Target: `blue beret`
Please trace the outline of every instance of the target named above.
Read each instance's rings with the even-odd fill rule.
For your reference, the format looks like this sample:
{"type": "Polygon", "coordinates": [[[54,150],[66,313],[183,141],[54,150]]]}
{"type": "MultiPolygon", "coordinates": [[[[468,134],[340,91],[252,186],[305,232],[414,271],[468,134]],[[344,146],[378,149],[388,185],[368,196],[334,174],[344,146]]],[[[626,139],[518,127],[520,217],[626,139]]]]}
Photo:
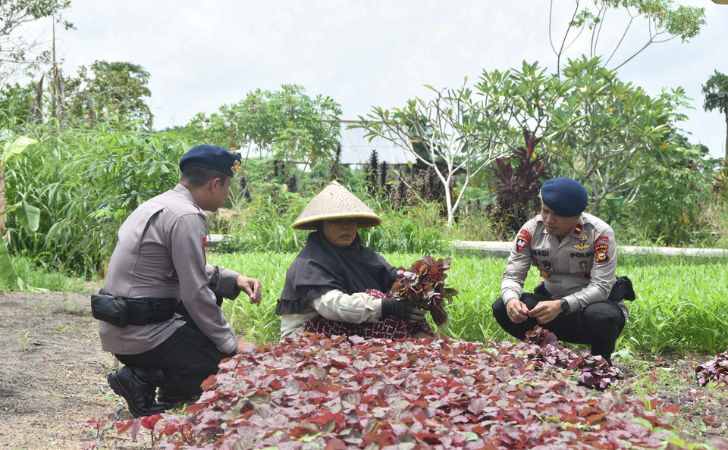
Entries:
{"type": "Polygon", "coordinates": [[[544,204],[558,215],[565,217],[572,217],[577,216],[585,210],[588,202],[588,195],[586,189],[578,181],[568,178],[560,177],[548,180],[544,183],[541,189],[541,198],[544,204]]]}
{"type": "Polygon", "coordinates": [[[227,176],[232,177],[239,167],[241,158],[240,154],[231,152],[224,148],[205,144],[193,147],[186,152],[181,158],[179,164],[180,170],[184,172],[185,167],[189,165],[193,165],[217,171],[227,176]]]}

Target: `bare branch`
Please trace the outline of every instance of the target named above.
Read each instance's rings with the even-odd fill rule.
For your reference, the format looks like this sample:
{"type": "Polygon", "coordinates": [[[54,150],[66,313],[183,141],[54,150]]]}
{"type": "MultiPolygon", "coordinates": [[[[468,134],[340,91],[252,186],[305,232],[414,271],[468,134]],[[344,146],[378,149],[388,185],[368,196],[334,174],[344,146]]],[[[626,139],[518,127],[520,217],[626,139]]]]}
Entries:
{"type": "Polygon", "coordinates": [[[596,32],[596,37],[593,44],[594,45],[593,49],[593,53],[596,53],[599,39],[600,39],[601,32],[602,28],[608,8],[605,5],[602,10],[597,33],[596,32]]]}
{"type": "Polygon", "coordinates": [[[551,48],[554,53],[555,56],[558,56],[555,46],[553,42],[552,29],[552,22],[553,4],[553,0],[549,0],[549,11],[548,26],[548,30],[549,40],[551,48]]]}
{"type": "Polygon", "coordinates": [[[564,46],[570,32],[573,26],[573,22],[578,12],[580,4],[580,0],[575,0],[576,5],[573,13],[568,25],[567,29],[565,33],[559,50],[557,53],[557,77],[560,77],[560,62],[562,54],[564,50],[564,46]]]}
{"type": "Polygon", "coordinates": [[[651,38],[638,50],[614,68],[613,70],[618,70],[633,59],[643,51],[650,45],[654,42],[651,38]]]}
{"type": "Polygon", "coordinates": [[[624,40],[634,20],[634,15],[633,17],[630,12],[630,19],[618,42],[614,48],[606,62],[604,63],[606,67],[607,66],[614,56],[616,52],[617,52],[624,40]]]}
{"type": "Polygon", "coordinates": [[[583,32],[586,28],[586,24],[583,24],[574,38],[565,48],[564,51],[568,51],[568,50],[579,38],[582,34],[583,32]]]}

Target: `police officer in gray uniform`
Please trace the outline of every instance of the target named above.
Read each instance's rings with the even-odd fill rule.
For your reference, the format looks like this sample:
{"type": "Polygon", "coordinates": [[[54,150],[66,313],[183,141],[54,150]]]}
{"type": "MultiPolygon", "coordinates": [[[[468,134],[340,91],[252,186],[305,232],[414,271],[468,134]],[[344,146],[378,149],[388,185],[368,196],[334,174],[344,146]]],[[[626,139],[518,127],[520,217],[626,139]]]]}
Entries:
{"type": "Polygon", "coordinates": [[[507,263],[501,286],[501,296],[493,305],[493,313],[500,326],[516,338],[523,339],[526,332],[538,324],[552,331],[562,340],[590,345],[592,354],[602,356],[609,361],[628,314],[622,299],[634,299],[634,293],[628,278],[621,278],[615,290],[617,257],[615,237],[612,228],[599,218],[584,212],[588,199],[586,189],[577,181],[567,178],[557,178],[545,182],[541,191],[541,213],[524,224],[518,233],[507,263]],[[522,293],[523,284],[532,263],[539,269],[543,281],[532,294],[522,293]]]}
{"type": "Polygon", "coordinates": [[[180,160],[181,179],[176,187],[143,203],[123,223],[118,233],[118,241],[110,261],[104,288],[92,298],[92,313],[100,322],[100,335],[103,349],[114,354],[125,366],[108,375],[107,379],[113,391],[125,399],[132,415],[136,417],[160,412],[180,402],[192,401],[201,394],[200,384],[209,375],[215,373],[221,359],[242,350],[248,345],[234,335],[220,308],[223,298],[236,298],[242,289],[254,303],[260,302],[261,286],[257,280],[206,263],[207,225],[203,210],[214,211],[223,206],[229,193],[231,178],[239,166],[240,156],[220,147],[200,145],[189,150],[180,160]],[[158,399],[155,399],[155,388],[159,388],[158,399]]]}

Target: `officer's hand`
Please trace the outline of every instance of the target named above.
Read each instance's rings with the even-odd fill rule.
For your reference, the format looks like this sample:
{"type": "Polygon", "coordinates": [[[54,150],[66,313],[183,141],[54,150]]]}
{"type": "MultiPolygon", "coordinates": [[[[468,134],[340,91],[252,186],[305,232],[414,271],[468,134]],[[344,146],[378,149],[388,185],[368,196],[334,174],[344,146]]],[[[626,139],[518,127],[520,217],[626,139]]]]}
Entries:
{"type": "Polygon", "coordinates": [[[536,319],[539,324],[545,324],[550,322],[558,316],[561,312],[561,303],[560,298],[556,300],[544,301],[539,302],[529,313],[529,316],[536,319]]]}
{"type": "Polygon", "coordinates": [[[237,279],[237,283],[238,287],[246,293],[250,299],[252,303],[256,304],[261,302],[262,292],[261,283],[257,279],[239,275],[237,279]]]}
{"type": "Polygon", "coordinates": [[[246,341],[243,337],[239,337],[238,340],[236,353],[254,353],[256,349],[256,345],[253,343],[246,341]]]}
{"type": "Polygon", "coordinates": [[[516,324],[524,322],[528,319],[529,311],[527,307],[523,302],[518,299],[513,299],[507,303],[506,309],[508,316],[512,322],[516,324]]]}
{"type": "Polygon", "coordinates": [[[424,321],[425,311],[417,307],[410,302],[406,301],[400,301],[390,298],[382,299],[382,320],[391,317],[402,320],[415,321],[424,321]]]}

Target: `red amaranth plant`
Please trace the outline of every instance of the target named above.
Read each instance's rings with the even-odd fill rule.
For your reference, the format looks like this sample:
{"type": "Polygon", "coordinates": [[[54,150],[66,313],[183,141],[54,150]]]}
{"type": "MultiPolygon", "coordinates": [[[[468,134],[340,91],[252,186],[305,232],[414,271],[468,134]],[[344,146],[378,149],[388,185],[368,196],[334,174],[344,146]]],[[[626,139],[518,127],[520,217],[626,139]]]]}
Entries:
{"type": "MultiPolygon", "coordinates": [[[[457,290],[445,286],[445,281],[450,265],[450,259],[435,259],[430,256],[426,256],[416,262],[408,269],[400,268],[397,278],[389,292],[389,296],[404,301],[414,302],[419,307],[430,312],[434,321],[438,325],[444,324],[448,317],[444,306],[457,294],[457,290]]],[[[387,295],[375,290],[367,290],[369,294],[382,298],[386,297],[387,295]]]]}
{"type": "Polygon", "coordinates": [[[721,382],[728,385],[728,351],[726,351],[717,355],[715,358],[699,366],[695,369],[698,382],[700,386],[704,386],[711,382],[721,382]]]}
{"type": "Polygon", "coordinates": [[[204,393],[197,403],[188,407],[183,416],[165,415],[155,425],[155,432],[161,436],[160,449],[198,448],[266,448],[304,449],[387,448],[400,445],[404,448],[598,448],[613,449],[629,447],[656,448],[662,445],[666,428],[675,406],[580,388],[570,381],[573,371],[538,366],[538,361],[525,357],[537,347],[529,343],[497,343],[485,348],[482,344],[435,339],[401,341],[306,335],[297,339],[259,348],[256,352],[236,355],[220,364],[220,372],[203,383],[204,393]]]}
{"type": "Polygon", "coordinates": [[[536,368],[541,370],[546,364],[561,368],[581,371],[578,380],[579,384],[586,387],[599,390],[604,390],[624,376],[618,368],[610,365],[603,357],[586,354],[580,354],[559,344],[558,339],[552,332],[537,325],[526,333],[526,342],[534,345],[528,353],[528,357],[536,362],[536,368]]]}

